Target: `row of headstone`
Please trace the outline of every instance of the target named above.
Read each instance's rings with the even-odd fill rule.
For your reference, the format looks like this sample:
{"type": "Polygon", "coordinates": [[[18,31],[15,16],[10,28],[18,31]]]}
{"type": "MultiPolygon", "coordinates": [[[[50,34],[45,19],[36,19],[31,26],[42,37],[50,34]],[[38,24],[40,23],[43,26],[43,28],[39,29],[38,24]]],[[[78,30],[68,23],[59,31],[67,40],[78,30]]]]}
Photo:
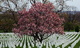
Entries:
{"type": "Polygon", "coordinates": [[[11,47],[15,48],[15,45],[19,43],[18,41],[19,39],[17,36],[12,33],[0,33],[0,48],[8,47],[9,48],[13,48],[11,47]]]}
{"type": "Polygon", "coordinates": [[[80,40],[80,36],[76,41],[71,44],[71,47],[74,48],[74,47],[80,40]]]}
{"type": "Polygon", "coordinates": [[[56,47],[70,40],[68,40],[69,37],[70,39],[72,35],[68,36],[59,36],[57,41],[56,39],[56,42],[55,47],[56,47]],[[66,39],[66,37],[67,37],[67,38],[66,39]]]}
{"type": "MultiPolygon", "coordinates": [[[[43,43],[37,42],[39,41],[35,42],[34,43],[34,38],[30,36],[27,36],[25,35],[19,38],[19,37],[12,33],[8,34],[10,33],[2,34],[1,32],[0,37],[0,48],[4,47],[15,48],[17,47],[15,46],[19,46],[25,48],[28,46],[28,48],[31,48],[35,46],[36,44],[37,48],[43,48],[41,47],[46,46],[46,48],[52,48],[53,45],[55,45],[55,47],[60,48],[59,45],[62,45],[63,48],[65,47],[72,42],[77,38],[79,34],[75,33],[77,34],[73,33],[75,34],[71,33],[73,34],[69,33],[71,34],[68,33],[64,35],[54,34],[46,39],[41,42],[43,43]]],[[[74,46],[80,39],[78,39],[74,42],[75,43],[71,45],[74,46]]],[[[69,46],[69,48],[70,48],[70,47],[69,46]]]]}
{"type": "Polygon", "coordinates": [[[71,38],[66,42],[62,45],[62,48],[64,48],[69,44],[73,42],[78,36],[79,35],[76,35],[71,38]]]}

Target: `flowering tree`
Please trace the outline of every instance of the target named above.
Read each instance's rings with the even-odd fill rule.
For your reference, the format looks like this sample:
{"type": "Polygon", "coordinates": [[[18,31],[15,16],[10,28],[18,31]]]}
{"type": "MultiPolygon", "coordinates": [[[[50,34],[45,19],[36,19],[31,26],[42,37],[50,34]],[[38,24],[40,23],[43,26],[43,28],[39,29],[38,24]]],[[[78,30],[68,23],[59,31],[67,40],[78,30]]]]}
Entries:
{"type": "MultiPolygon", "coordinates": [[[[13,32],[15,33],[19,33],[21,35],[29,35],[34,37],[34,40],[39,40],[41,43],[44,38],[45,40],[44,35],[46,34],[50,34],[51,35],[55,33],[62,34],[64,34],[63,27],[62,25],[64,20],[58,16],[58,13],[57,15],[54,11],[53,13],[54,5],[53,7],[52,3],[45,3],[47,4],[39,3],[36,3],[31,5],[33,6],[28,10],[30,11],[26,11],[25,9],[21,11],[19,11],[20,16],[18,18],[18,23],[14,25],[17,27],[13,28],[13,32]]],[[[47,38],[47,37],[46,36],[46,38],[47,38]]]]}

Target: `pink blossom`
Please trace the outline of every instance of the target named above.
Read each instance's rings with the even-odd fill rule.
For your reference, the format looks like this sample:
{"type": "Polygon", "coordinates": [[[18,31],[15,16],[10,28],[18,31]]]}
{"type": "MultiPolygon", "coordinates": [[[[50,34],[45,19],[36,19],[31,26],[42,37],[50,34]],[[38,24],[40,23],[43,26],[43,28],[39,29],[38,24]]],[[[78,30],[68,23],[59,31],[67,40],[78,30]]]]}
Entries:
{"type": "Polygon", "coordinates": [[[21,11],[19,11],[20,15],[19,19],[18,20],[18,24],[14,25],[17,27],[13,28],[13,32],[18,33],[22,35],[26,35],[24,34],[28,35],[32,35],[33,33],[33,35],[38,32],[39,33],[44,34],[48,33],[52,33],[53,35],[53,33],[64,34],[64,29],[62,25],[64,20],[64,19],[59,17],[59,15],[54,12],[53,11],[54,7],[52,3],[45,3],[47,4],[39,3],[36,3],[31,5],[33,6],[28,10],[30,11],[26,11],[25,9],[21,11]],[[16,26],[17,25],[19,26],[16,26]]]}

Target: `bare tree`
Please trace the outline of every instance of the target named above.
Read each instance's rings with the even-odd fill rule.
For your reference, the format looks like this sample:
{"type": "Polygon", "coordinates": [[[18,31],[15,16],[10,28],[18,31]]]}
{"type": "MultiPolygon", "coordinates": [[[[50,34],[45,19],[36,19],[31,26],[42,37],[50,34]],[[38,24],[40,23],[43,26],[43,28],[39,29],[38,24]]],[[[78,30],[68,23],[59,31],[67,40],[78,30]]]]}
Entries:
{"type": "Polygon", "coordinates": [[[11,9],[10,10],[18,11],[23,9],[27,7],[28,1],[25,2],[24,0],[23,1],[21,0],[0,0],[0,5],[1,3],[0,8],[5,8],[7,10],[11,9]],[[13,6],[14,6],[14,7],[13,8],[13,6]]]}
{"type": "MultiPolygon", "coordinates": [[[[72,1],[70,0],[53,0],[52,2],[55,7],[54,11],[58,12],[57,13],[65,10],[69,11],[72,10],[70,11],[75,11],[76,9],[76,7],[67,5],[66,2],[68,1],[72,1]]],[[[51,1],[49,0],[29,0],[31,4],[38,2],[47,3],[51,1]]]]}
{"type": "MultiPolygon", "coordinates": [[[[0,3],[2,3],[2,1],[5,6],[1,6],[0,4],[0,8],[6,9],[9,10],[7,9],[18,11],[23,9],[29,6],[26,4],[33,4],[37,2],[47,3],[51,1],[49,0],[26,0],[28,1],[22,0],[0,0],[0,3]],[[12,9],[12,3],[14,7],[12,9]]],[[[55,10],[53,11],[60,12],[66,10],[76,10],[76,8],[72,6],[67,5],[66,2],[68,1],[72,1],[70,0],[55,0],[51,3],[53,3],[55,7],[55,10]]]]}
{"type": "Polygon", "coordinates": [[[72,1],[70,0],[56,0],[52,3],[55,5],[55,11],[58,12],[65,11],[63,10],[67,11],[74,10],[72,11],[76,10],[76,7],[67,5],[66,2],[68,1],[72,1]]]}
{"type": "Polygon", "coordinates": [[[50,0],[29,0],[31,4],[33,4],[37,2],[46,3],[50,0]]]}
{"type": "Polygon", "coordinates": [[[15,14],[14,11],[17,12],[15,13],[19,15],[20,14],[16,11],[19,11],[27,7],[28,1],[24,2],[26,1],[22,0],[24,1],[20,0],[0,0],[0,11],[3,12],[7,11],[8,10],[13,16],[13,18],[15,21],[16,24],[17,22],[15,18],[15,14]]]}

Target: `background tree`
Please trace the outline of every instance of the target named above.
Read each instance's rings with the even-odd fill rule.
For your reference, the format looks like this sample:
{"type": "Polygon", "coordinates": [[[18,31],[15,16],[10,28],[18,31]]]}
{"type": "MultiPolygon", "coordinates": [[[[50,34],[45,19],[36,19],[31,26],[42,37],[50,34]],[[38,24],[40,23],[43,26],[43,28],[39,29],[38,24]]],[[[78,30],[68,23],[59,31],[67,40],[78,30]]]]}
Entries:
{"type": "Polygon", "coordinates": [[[80,26],[80,20],[79,22],[80,14],[79,16],[80,12],[78,11],[64,11],[66,12],[58,13],[60,16],[61,18],[62,16],[65,20],[64,25],[64,30],[69,31],[75,31],[75,29],[77,25],[80,26]]]}
{"type": "MultiPolygon", "coordinates": [[[[43,3],[47,3],[51,1],[49,0],[25,0],[27,1],[23,0],[0,0],[0,5],[1,3],[0,8],[1,8],[5,10],[9,10],[9,9],[13,11],[17,11],[22,10],[25,8],[31,7],[30,6],[30,4],[33,4],[39,2],[43,3]],[[15,7],[10,6],[13,5],[15,7]],[[2,5],[3,4],[5,5],[2,5]],[[21,4],[21,5],[20,6],[20,4],[21,4]]],[[[64,10],[75,10],[75,7],[67,5],[66,2],[71,0],[54,0],[52,3],[54,4],[55,8],[54,10],[57,12],[60,12],[64,10]]]]}
{"type": "MultiPolygon", "coordinates": [[[[11,32],[11,31],[13,27],[14,22],[15,23],[13,15],[8,11],[7,11],[4,13],[0,14],[0,30],[3,30],[5,32],[11,32]]],[[[16,19],[17,15],[15,12],[15,19],[17,22],[17,17],[16,19]]]]}
{"type": "Polygon", "coordinates": [[[75,32],[79,32],[79,27],[78,24],[75,28],[75,32]]]}
{"type": "Polygon", "coordinates": [[[50,2],[54,4],[54,7],[55,5],[54,11],[56,11],[56,13],[61,12],[65,10],[69,11],[72,10],[70,11],[75,11],[76,9],[76,7],[67,5],[66,2],[68,1],[72,1],[70,0],[51,0],[53,1],[47,0],[29,0],[31,4],[33,4],[37,2],[46,3],[50,2]]]}

